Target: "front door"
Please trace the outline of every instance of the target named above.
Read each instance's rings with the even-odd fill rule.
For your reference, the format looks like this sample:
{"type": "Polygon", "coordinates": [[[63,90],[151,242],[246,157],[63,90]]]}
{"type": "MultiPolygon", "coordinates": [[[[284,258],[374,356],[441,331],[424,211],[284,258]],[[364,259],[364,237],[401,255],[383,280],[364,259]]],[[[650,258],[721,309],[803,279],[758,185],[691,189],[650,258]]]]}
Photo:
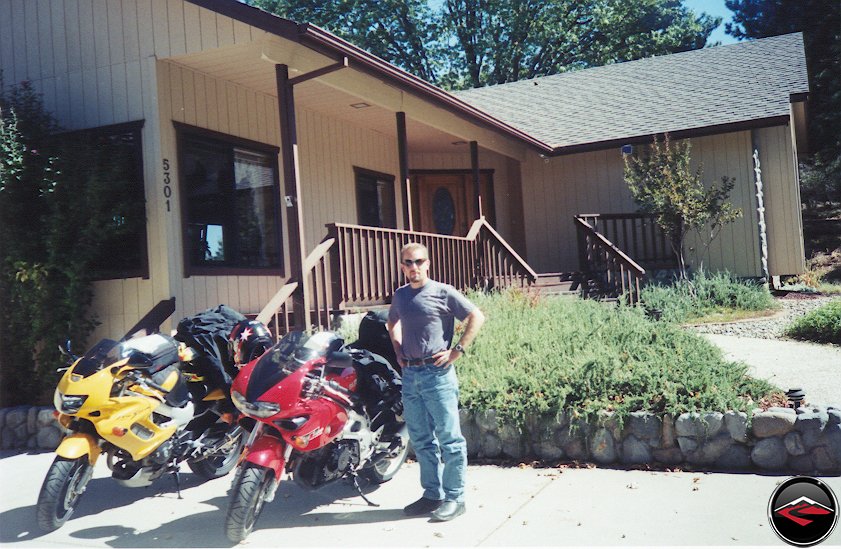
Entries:
{"type": "MultiPolygon", "coordinates": [[[[415,205],[415,230],[425,232],[456,236],[465,236],[476,215],[474,187],[471,173],[453,172],[449,173],[419,174],[413,176],[413,201],[415,205]]],[[[479,175],[482,192],[483,213],[493,224],[492,178],[490,173],[484,172],[479,175]]]]}

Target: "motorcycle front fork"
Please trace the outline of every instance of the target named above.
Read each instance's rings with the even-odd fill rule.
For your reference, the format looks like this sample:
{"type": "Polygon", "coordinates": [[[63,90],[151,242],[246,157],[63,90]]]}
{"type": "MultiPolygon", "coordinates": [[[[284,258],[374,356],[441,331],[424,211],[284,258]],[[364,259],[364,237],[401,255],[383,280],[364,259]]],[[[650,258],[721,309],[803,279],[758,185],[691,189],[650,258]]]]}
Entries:
{"type": "MultiPolygon", "coordinates": [[[[250,434],[245,444],[238,467],[240,472],[244,461],[254,443],[263,431],[263,423],[258,422],[250,434]]],[[[265,502],[271,502],[274,500],[277,488],[280,483],[280,477],[279,475],[269,487],[265,497],[265,502]]],[[[286,443],[284,450],[283,462],[284,466],[289,463],[292,451],[292,446],[286,443]]],[[[238,479],[234,481],[235,485],[238,479]]]]}

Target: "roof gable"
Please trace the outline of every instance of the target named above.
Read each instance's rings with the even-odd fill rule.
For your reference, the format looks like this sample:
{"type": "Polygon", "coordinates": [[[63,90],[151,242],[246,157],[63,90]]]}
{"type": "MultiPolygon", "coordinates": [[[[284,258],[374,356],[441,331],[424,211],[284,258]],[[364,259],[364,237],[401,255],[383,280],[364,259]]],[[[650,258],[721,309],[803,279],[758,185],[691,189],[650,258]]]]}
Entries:
{"type": "Polygon", "coordinates": [[[790,115],[790,95],[809,92],[802,36],[796,33],[786,35],[622,63],[455,93],[459,98],[558,149],[587,144],[778,117],[790,115]]]}

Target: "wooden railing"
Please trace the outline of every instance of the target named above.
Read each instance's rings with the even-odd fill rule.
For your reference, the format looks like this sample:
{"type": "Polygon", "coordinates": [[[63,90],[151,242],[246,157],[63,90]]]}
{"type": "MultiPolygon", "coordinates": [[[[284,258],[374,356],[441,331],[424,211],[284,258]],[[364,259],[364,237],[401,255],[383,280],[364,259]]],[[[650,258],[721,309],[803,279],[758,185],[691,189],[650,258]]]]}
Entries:
{"type": "Polygon", "coordinates": [[[618,248],[631,257],[639,264],[650,270],[676,268],[676,259],[667,236],[657,224],[655,214],[626,213],[624,214],[579,214],[576,218],[584,221],[618,248]]]}
{"type": "Polygon", "coordinates": [[[278,329],[272,333],[282,334],[291,329],[304,329],[290,325],[291,298],[299,283],[303,285],[303,306],[307,313],[306,328],[329,328],[336,313],[388,305],[396,288],[405,283],[399,264],[401,247],[410,242],[418,242],[428,247],[430,263],[430,278],[449,284],[461,290],[472,288],[488,289],[530,285],[537,280],[537,275],[483,218],[474,222],[467,236],[460,237],[337,223],[327,225],[328,234],[304,261],[303,281],[289,280],[256,318],[264,322],[274,321],[278,329]]]}
{"type": "MultiPolygon", "coordinates": [[[[639,303],[641,283],[645,275],[645,270],[591,225],[581,217],[576,217],[575,222],[578,233],[579,242],[580,266],[582,273],[587,279],[596,281],[602,294],[611,297],[625,296],[629,303],[635,305],[639,303]]],[[[589,284],[585,281],[585,288],[589,288],[589,284]]]]}

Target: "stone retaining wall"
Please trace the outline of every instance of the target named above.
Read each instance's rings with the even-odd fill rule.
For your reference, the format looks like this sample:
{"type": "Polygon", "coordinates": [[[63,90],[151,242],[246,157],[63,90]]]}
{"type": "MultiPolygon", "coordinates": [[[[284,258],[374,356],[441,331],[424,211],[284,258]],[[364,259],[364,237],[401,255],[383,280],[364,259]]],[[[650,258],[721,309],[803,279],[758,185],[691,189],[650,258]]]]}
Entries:
{"type": "MultiPolygon", "coordinates": [[[[550,461],[574,460],[591,461],[600,464],[654,464],[701,467],[719,470],[739,470],[756,469],[781,472],[841,474],[841,408],[831,407],[772,408],[766,411],[757,410],[749,423],[747,414],[739,412],[691,414],[683,414],[675,418],[644,413],[632,413],[622,426],[610,413],[605,413],[596,422],[588,423],[568,412],[559,420],[542,418],[529,420],[523,430],[501,421],[495,411],[479,412],[461,410],[461,424],[468,443],[468,455],[473,458],[506,458],[518,460],[533,458],[550,461]]],[[[0,409],[0,448],[54,450],[62,438],[62,430],[53,416],[51,407],[17,407],[0,409]]]]}

